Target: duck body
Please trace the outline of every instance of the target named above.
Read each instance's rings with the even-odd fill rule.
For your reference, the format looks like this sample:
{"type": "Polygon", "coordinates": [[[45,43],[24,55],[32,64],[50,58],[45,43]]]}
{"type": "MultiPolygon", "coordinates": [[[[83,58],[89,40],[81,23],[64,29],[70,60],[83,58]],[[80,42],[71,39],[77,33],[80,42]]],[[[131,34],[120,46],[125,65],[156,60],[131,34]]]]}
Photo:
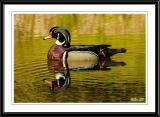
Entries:
{"type": "Polygon", "coordinates": [[[120,53],[126,52],[125,51],[125,49],[113,49],[108,47],[111,45],[78,45],[72,46],[69,48],[64,48],[63,46],[57,45],[53,45],[48,52],[48,64],[51,71],[52,69],[52,72],[59,72],[63,71],[66,67],[66,63],[68,64],[68,68],[73,70],[92,69],[96,69],[101,67],[103,70],[104,68],[102,64],[103,62],[103,65],[105,61],[109,58],[115,54],[120,53]]]}
{"type": "Polygon", "coordinates": [[[103,67],[102,63],[103,63],[107,60],[112,56],[115,54],[119,53],[123,53],[127,50],[123,48],[119,49],[116,49],[110,48],[109,49],[110,45],[106,45],[102,44],[104,45],[81,45],[71,46],[68,52],[68,56],[64,59],[67,59],[68,65],[70,69],[97,69],[97,68],[99,69],[100,67],[103,68],[102,65],[103,67]]]}

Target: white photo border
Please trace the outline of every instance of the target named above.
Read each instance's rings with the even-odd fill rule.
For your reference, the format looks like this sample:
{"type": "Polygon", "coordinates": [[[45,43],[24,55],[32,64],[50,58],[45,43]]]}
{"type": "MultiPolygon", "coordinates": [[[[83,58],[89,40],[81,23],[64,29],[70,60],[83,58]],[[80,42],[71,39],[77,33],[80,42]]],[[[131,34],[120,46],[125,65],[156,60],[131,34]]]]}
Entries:
{"type": "Polygon", "coordinates": [[[149,5],[22,5],[24,4],[18,5],[9,5],[9,4],[4,6],[4,27],[4,48],[5,52],[4,56],[5,60],[4,61],[5,65],[4,80],[4,111],[7,112],[155,112],[155,4],[149,5]],[[146,93],[147,103],[139,103],[135,104],[131,103],[79,103],[25,103],[17,104],[13,102],[14,92],[13,94],[14,84],[14,70],[13,58],[14,54],[14,33],[13,14],[26,14],[28,13],[37,14],[63,14],[67,13],[67,14],[71,13],[82,14],[89,13],[93,14],[98,13],[104,13],[108,14],[113,13],[117,14],[121,13],[132,14],[146,14],[146,93]],[[38,9],[46,9],[44,10],[40,10],[38,9]]]}

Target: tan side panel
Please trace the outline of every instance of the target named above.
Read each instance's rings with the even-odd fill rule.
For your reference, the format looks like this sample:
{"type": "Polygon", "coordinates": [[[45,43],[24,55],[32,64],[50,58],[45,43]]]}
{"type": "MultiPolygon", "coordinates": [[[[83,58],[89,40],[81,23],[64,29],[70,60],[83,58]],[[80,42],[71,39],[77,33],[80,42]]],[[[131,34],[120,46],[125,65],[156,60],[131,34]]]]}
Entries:
{"type": "Polygon", "coordinates": [[[86,51],[72,51],[68,53],[68,57],[67,59],[69,67],[70,68],[88,68],[92,67],[96,65],[98,61],[98,59],[97,55],[92,52],[86,51]]]}

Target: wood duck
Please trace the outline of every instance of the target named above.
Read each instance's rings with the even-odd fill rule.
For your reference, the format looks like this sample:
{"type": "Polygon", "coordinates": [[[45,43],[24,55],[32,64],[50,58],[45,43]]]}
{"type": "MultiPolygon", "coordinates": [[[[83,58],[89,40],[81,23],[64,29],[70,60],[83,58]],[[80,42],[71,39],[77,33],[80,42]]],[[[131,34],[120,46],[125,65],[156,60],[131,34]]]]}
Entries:
{"type": "MultiPolygon", "coordinates": [[[[44,40],[49,39],[55,38],[56,40],[55,45],[53,45],[50,49],[48,53],[48,59],[62,59],[64,56],[64,54],[67,50],[68,54],[71,53],[73,53],[70,55],[75,55],[79,53],[80,56],[80,54],[83,55],[83,54],[86,56],[81,56],[81,58],[85,58],[84,59],[90,56],[94,57],[97,57],[97,60],[103,58],[107,58],[112,56],[118,53],[125,53],[126,51],[126,49],[124,48],[110,48],[111,45],[104,44],[98,45],[70,45],[71,40],[71,36],[69,32],[65,27],[61,26],[54,26],[56,27],[52,27],[49,31],[49,35],[48,36],[44,38],[44,40]]],[[[77,57],[76,59],[78,59],[77,57]]]]}
{"type": "Polygon", "coordinates": [[[50,70],[51,68],[53,72],[58,73],[64,70],[65,67],[66,69],[66,63],[68,64],[69,68],[74,67],[75,69],[75,67],[91,68],[96,65],[102,62],[100,62],[100,61],[110,57],[118,53],[125,53],[127,49],[123,48],[110,48],[111,45],[104,44],[98,45],[70,45],[71,40],[71,36],[69,32],[65,27],[61,26],[55,26],[50,29],[49,32],[48,36],[44,38],[44,40],[49,39],[55,38],[56,40],[55,44],[49,49],[48,54],[48,63],[50,70]],[[80,64],[77,64],[78,63],[80,64]],[[53,66],[50,66],[51,65],[53,66]]]}
{"type": "MultiPolygon", "coordinates": [[[[56,40],[55,44],[49,49],[47,57],[48,57],[48,67],[51,72],[53,72],[56,78],[56,80],[48,80],[44,79],[44,82],[50,86],[52,90],[64,89],[69,86],[70,82],[70,80],[69,69],[74,70],[74,69],[85,70],[108,70],[108,64],[106,64],[109,59],[110,61],[110,57],[118,53],[125,53],[126,51],[126,49],[122,48],[118,49],[110,48],[111,45],[102,44],[100,45],[70,45],[71,40],[71,36],[68,30],[62,26],[55,26],[50,29],[49,32],[48,36],[44,38],[44,40],[49,39],[55,38],[56,40]],[[63,71],[67,71],[66,73],[63,71]]],[[[123,62],[119,62],[118,65],[122,65],[124,64],[123,62]]],[[[117,65],[117,63],[115,62],[111,62],[114,63],[117,65]]]]}

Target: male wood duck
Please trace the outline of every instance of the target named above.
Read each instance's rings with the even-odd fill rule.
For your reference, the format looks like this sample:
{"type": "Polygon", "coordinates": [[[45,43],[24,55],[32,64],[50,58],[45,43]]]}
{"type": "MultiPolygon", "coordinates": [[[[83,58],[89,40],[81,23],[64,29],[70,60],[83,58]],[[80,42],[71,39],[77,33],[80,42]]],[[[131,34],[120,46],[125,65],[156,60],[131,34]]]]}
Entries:
{"type": "Polygon", "coordinates": [[[49,35],[48,36],[44,38],[44,40],[49,39],[55,38],[56,40],[55,44],[49,49],[47,57],[48,57],[48,68],[55,74],[56,80],[57,81],[51,82],[52,81],[48,82],[47,80],[44,80],[48,85],[52,87],[56,86],[63,87],[64,85],[67,86],[65,82],[68,84],[69,78],[66,78],[64,71],[66,68],[69,69],[89,69],[96,68],[94,69],[104,68],[102,63],[104,63],[103,61],[107,59],[105,58],[109,58],[115,54],[120,53],[125,53],[126,51],[126,49],[122,48],[118,49],[110,48],[109,49],[110,45],[100,44],[102,45],[79,45],[71,46],[70,44],[71,40],[71,36],[68,30],[62,26],[54,26],[56,27],[52,27],[49,31],[49,35]],[[61,85],[62,86],[58,85],[61,81],[61,85]]]}
{"type": "MultiPolygon", "coordinates": [[[[44,40],[49,39],[55,38],[56,40],[55,45],[52,46],[48,52],[48,59],[51,60],[58,60],[62,62],[64,65],[64,62],[67,58],[68,56],[68,59],[71,58],[78,62],[79,59],[85,61],[89,59],[97,61],[99,61],[99,59],[107,58],[112,56],[118,53],[125,53],[127,49],[123,48],[118,49],[110,48],[111,45],[102,44],[100,45],[79,45],[71,46],[70,44],[71,40],[71,36],[69,32],[65,27],[61,26],[54,26],[56,27],[52,27],[49,31],[49,35],[48,36],[44,38],[44,40]]],[[[69,60],[72,61],[74,60],[69,60]]]]}

